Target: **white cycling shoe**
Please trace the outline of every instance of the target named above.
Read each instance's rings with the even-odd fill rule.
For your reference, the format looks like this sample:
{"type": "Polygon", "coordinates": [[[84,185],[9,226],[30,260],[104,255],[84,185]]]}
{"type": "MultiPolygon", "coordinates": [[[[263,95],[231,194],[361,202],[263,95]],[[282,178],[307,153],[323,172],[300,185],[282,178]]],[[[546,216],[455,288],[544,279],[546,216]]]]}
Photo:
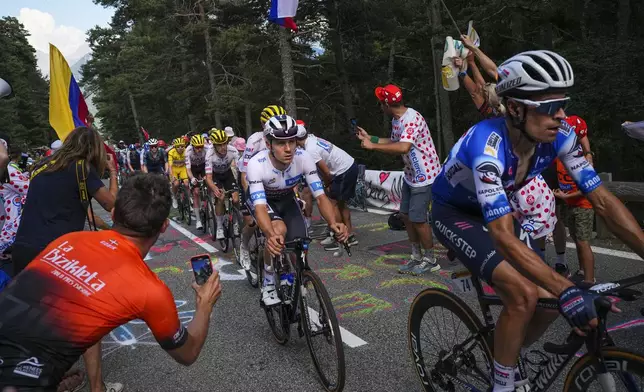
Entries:
{"type": "Polygon", "coordinates": [[[262,300],[266,306],[272,306],[277,304],[281,302],[277,295],[274,284],[269,284],[267,285],[262,287],[262,300]]]}
{"type": "Polygon", "coordinates": [[[244,249],[244,248],[240,246],[240,264],[244,269],[248,271],[251,267],[251,262],[249,253],[248,249],[244,249]]]}
{"type": "Polygon", "coordinates": [[[199,220],[197,220],[196,223],[196,229],[202,229],[203,227],[202,222],[199,220]]]}

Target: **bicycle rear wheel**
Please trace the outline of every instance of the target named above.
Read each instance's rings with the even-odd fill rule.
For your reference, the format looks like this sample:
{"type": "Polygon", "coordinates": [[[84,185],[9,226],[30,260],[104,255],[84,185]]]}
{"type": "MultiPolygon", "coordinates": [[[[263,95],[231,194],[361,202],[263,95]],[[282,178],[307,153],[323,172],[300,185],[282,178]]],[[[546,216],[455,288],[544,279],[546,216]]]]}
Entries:
{"type": "Polygon", "coordinates": [[[263,259],[263,247],[260,242],[260,238],[255,233],[251,239],[253,241],[252,244],[249,240],[249,250],[250,266],[249,270],[244,267],[249,284],[254,288],[257,288],[259,285],[259,279],[260,275],[259,266],[263,264],[260,259],[263,259]]]}
{"type": "Polygon", "coordinates": [[[597,363],[593,355],[587,353],[578,360],[573,366],[566,378],[563,390],[565,392],[580,392],[584,391],[599,392],[606,390],[613,390],[619,392],[644,391],[644,357],[634,352],[616,347],[605,347],[601,349],[602,357],[608,371],[606,374],[599,374],[597,363]],[[602,384],[609,388],[604,389],[602,384]],[[609,387],[614,386],[614,389],[609,387]]]}
{"type": "Polygon", "coordinates": [[[225,217],[222,222],[223,226],[224,238],[219,240],[220,245],[223,252],[226,253],[229,251],[230,245],[230,234],[232,230],[230,226],[230,222],[227,215],[225,217]]]}
{"type": "Polygon", "coordinates": [[[315,368],[326,391],[342,391],[345,383],[345,360],[342,339],[337,318],[328,293],[321,280],[313,271],[306,270],[302,272],[300,311],[302,316],[301,321],[309,349],[315,368]]]}
{"type": "Polygon", "coordinates": [[[452,293],[439,289],[426,289],[417,295],[411,306],[408,321],[408,336],[410,355],[425,391],[446,390],[451,391],[463,389],[460,385],[469,385],[479,390],[485,391],[492,386],[491,373],[493,357],[491,339],[482,331],[484,327],[478,318],[466,304],[452,293]]]}

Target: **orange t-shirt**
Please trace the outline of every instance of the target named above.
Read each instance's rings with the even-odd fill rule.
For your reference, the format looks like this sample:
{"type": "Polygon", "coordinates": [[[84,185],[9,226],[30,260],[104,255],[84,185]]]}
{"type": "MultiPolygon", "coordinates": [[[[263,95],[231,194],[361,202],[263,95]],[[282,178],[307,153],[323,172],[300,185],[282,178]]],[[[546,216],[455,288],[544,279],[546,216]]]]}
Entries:
{"type": "MultiPolygon", "coordinates": [[[[186,342],[188,336],[186,328],[180,322],[171,291],[144,262],[137,248],[124,237],[115,231],[108,230],[99,232],[75,232],[60,237],[50,243],[0,295],[0,350],[5,366],[13,364],[17,374],[20,366],[36,358],[41,366],[37,372],[39,385],[55,385],[85,350],[99,341],[113,329],[134,319],[143,319],[163,349],[177,349],[186,342]],[[26,351],[14,351],[11,347],[24,347],[26,351]]],[[[23,377],[16,380],[27,382],[28,378],[23,377]]]]}
{"type": "MultiPolygon", "coordinates": [[[[578,190],[577,186],[571,177],[568,173],[566,169],[559,159],[556,160],[557,168],[557,175],[560,189],[565,193],[572,193],[578,190]]],[[[566,204],[569,206],[585,208],[592,208],[592,204],[588,200],[587,198],[583,196],[573,198],[565,199],[566,204]]]]}

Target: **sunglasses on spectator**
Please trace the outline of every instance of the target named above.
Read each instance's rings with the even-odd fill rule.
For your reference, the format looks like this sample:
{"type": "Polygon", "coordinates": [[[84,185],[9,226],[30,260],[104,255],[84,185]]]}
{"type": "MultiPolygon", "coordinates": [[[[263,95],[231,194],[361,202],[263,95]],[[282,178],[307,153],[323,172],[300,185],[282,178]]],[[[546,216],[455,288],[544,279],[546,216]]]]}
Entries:
{"type": "Polygon", "coordinates": [[[537,113],[553,116],[561,109],[565,111],[570,101],[570,97],[566,97],[564,98],[560,98],[548,100],[540,101],[534,101],[526,99],[510,98],[517,102],[522,103],[526,105],[534,108],[537,113]]]}

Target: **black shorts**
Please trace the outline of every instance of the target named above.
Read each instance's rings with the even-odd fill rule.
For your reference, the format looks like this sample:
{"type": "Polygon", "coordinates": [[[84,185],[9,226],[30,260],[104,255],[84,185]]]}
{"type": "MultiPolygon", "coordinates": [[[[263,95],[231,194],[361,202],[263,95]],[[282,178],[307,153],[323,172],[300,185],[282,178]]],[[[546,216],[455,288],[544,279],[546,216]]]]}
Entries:
{"type": "Polygon", "coordinates": [[[203,165],[193,166],[190,169],[192,173],[195,178],[204,178],[205,176],[205,162],[203,165]]]}
{"type": "Polygon", "coordinates": [[[164,169],[162,166],[153,167],[155,166],[151,167],[147,167],[148,173],[163,174],[165,174],[164,169]]]}
{"type": "Polygon", "coordinates": [[[227,191],[232,190],[237,188],[237,183],[234,175],[232,171],[228,169],[228,171],[221,173],[212,173],[213,180],[219,188],[222,188],[227,191]]]}
{"type": "Polygon", "coordinates": [[[352,166],[345,172],[334,177],[330,186],[329,193],[329,197],[334,200],[343,201],[347,201],[354,197],[359,171],[357,163],[354,162],[352,166]]]}
{"type": "MultiPolygon", "coordinates": [[[[287,242],[293,240],[298,237],[303,238],[307,237],[306,223],[302,214],[300,205],[297,201],[294,194],[286,195],[278,199],[267,199],[267,208],[271,221],[276,220],[282,220],[287,227],[287,231],[285,239],[287,242]]],[[[255,210],[254,206],[250,200],[246,200],[246,203],[251,215],[255,218],[255,210]]]]}
{"type": "Polygon", "coordinates": [[[0,365],[0,391],[7,387],[14,387],[19,391],[32,391],[55,392],[66,371],[71,367],[66,358],[62,361],[58,359],[54,359],[41,350],[36,350],[28,349],[23,345],[17,344],[11,340],[4,340],[0,335],[0,357],[3,361],[0,365]]]}
{"type": "MultiPolygon", "coordinates": [[[[474,275],[482,278],[489,283],[492,283],[492,274],[494,270],[505,258],[496,250],[492,239],[488,232],[482,217],[470,215],[459,210],[452,206],[447,205],[435,199],[432,206],[433,231],[436,238],[447,248],[455,252],[456,256],[468,269],[474,275]]],[[[514,220],[515,235],[543,259],[543,254],[528,232],[523,231],[518,222],[514,220]]]]}

